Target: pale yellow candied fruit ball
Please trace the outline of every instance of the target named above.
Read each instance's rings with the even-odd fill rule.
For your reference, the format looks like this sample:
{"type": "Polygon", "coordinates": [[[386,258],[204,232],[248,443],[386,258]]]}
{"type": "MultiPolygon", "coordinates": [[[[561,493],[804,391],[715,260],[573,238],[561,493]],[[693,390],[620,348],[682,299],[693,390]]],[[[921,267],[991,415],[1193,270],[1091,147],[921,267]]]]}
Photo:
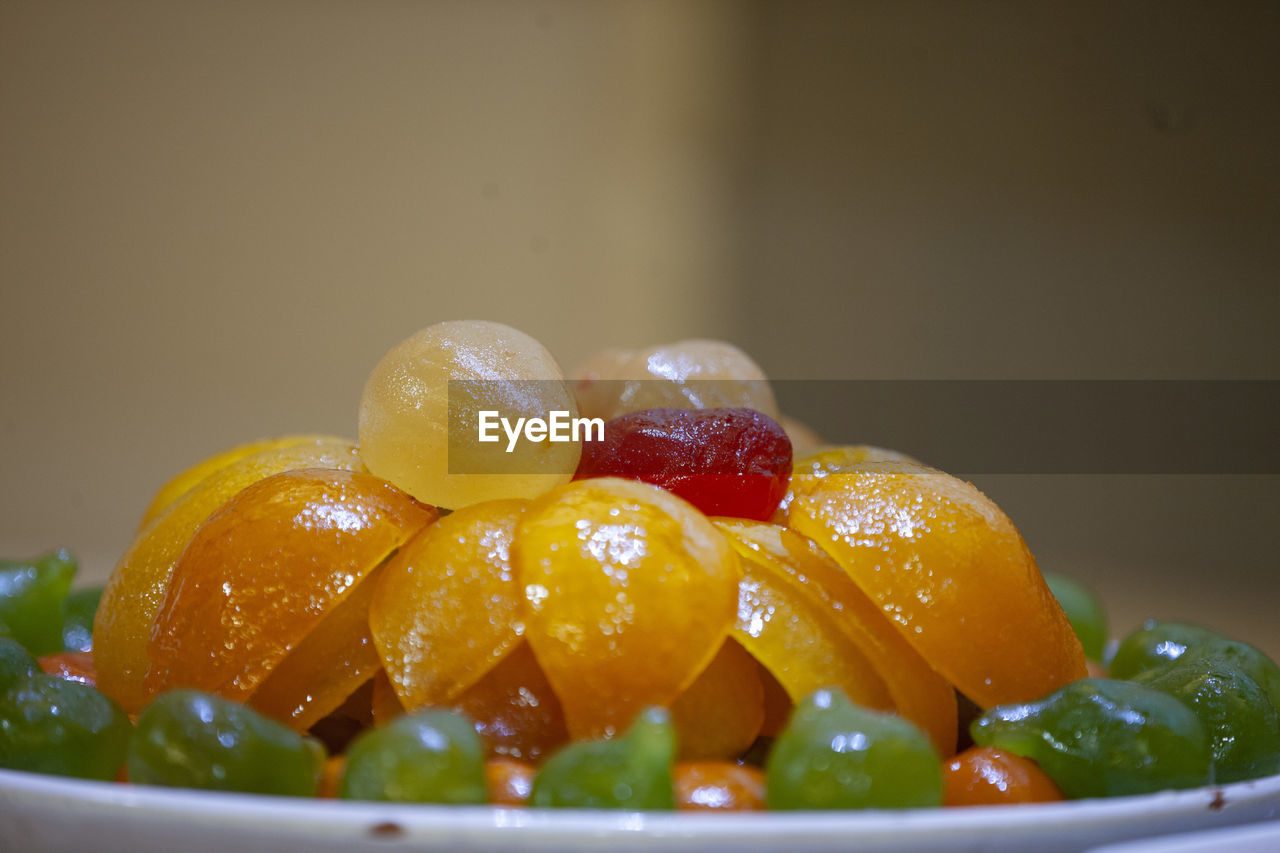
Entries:
{"type": "Polygon", "coordinates": [[[777,420],[779,413],[773,391],[764,372],[756,362],[738,347],[723,341],[703,339],[691,339],[630,352],[606,351],[592,356],[574,374],[579,379],[575,387],[583,414],[608,420],[631,412],[660,407],[691,408],[745,407],[755,409],[777,420]]]}
{"type": "Polygon", "coordinates": [[[486,434],[499,440],[480,443],[482,412],[494,412],[514,427],[520,418],[550,420],[553,412],[562,413],[561,420],[579,417],[572,391],[555,359],[537,340],[509,326],[490,321],[450,321],[428,326],[393,347],[372,370],[361,397],[358,428],[360,453],[369,471],[429,504],[452,509],[498,498],[533,498],[571,479],[580,458],[581,443],[573,441],[532,440],[523,430],[514,445],[493,416],[485,416],[486,434]]]}

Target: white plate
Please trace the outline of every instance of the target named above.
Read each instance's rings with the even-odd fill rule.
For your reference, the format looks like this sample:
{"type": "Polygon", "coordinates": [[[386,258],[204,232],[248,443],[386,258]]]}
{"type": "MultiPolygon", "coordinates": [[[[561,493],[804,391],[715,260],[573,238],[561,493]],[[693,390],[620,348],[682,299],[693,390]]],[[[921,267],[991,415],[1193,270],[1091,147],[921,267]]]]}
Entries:
{"type": "Polygon", "coordinates": [[[8,851],[68,851],[97,853],[204,852],[267,850],[277,853],[383,851],[403,849],[497,851],[525,850],[570,853],[593,851],[729,849],[735,852],[792,849],[880,851],[1033,850],[1081,850],[1107,842],[1249,823],[1280,816],[1280,776],[1226,786],[1136,797],[1029,806],[829,813],[657,814],[393,805],[224,794],[72,780],[0,770],[0,849],[8,851]]]}

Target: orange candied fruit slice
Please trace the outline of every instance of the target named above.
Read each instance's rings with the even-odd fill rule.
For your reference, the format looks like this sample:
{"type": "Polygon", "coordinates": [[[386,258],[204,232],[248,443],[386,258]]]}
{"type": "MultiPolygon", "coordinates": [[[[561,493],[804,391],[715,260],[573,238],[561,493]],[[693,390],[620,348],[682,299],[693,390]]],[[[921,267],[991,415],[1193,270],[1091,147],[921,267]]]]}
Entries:
{"type": "Polygon", "coordinates": [[[354,444],[338,438],[316,438],[294,445],[258,452],[218,469],[169,504],[139,532],[114,569],[104,589],[94,625],[94,658],[99,678],[99,688],[131,713],[139,712],[150,696],[143,683],[149,663],[147,648],[151,627],[169,584],[177,560],[196,531],[212,513],[246,487],[265,478],[286,471],[309,468],[364,471],[354,444]]]}
{"type": "Polygon", "coordinates": [[[460,695],[451,705],[473,721],[490,754],[538,762],[569,739],[561,704],[527,644],[522,641],[481,679],[460,695]]]}
{"type": "MultiPolygon", "coordinates": [[[[953,688],[897,632],[881,612],[836,563],[811,540],[779,525],[735,519],[718,519],[717,524],[739,552],[758,596],[763,589],[774,607],[785,602],[785,610],[772,612],[755,604],[740,608],[738,634],[752,634],[751,649],[789,689],[794,702],[816,689],[834,684],[843,688],[853,701],[872,707],[893,709],[922,728],[943,756],[954,752],[957,732],[957,705],[953,688]],[[765,626],[782,620],[782,629],[787,630],[786,614],[793,611],[810,621],[809,630],[825,632],[811,647],[796,654],[778,649],[777,629],[770,636],[765,626]],[[854,647],[852,653],[843,641],[832,639],[833,631],[854,647]],[[824,662],[834,655],[839,658],[834,667],[824,662]],[[842,680],[835,680],[834,673],[844,673],[842,680]]],[[[795,643],[782,637],[784,650],[795,643]]]]}
{"type": "Polygon", "coordinates": [[[218,471],[242,459],[262,452],[335,439],[320,435],[287,435],[281,437],[261,440],[236,446],[206,458],[167,481],[156,493],[144,513],[139,525],[140,530],[172,503],[200,483],[218,471]]]}
{"type": "Polygon", "coordinates": [[[517,522],[528,507],[528,501],[512,499],[473,504],[444,517],[400,548],[383,571],[369,611],[370,625],[387,674],[405,709],[445,705],[477,681],[515,646],[520,637],[522,600],[511,563],[510,550],[517,522]]]}
{"type": "Polygon", "coordinates": [[[981,706],[1033,700],[1087,674],[1082,648],[1063,612],[1043,580],[1033,558],[1014,525],[998,507],[972,485],[937,471],[865,471],[832,473],[821,479],[799,478],[788,514],[789,525],[824,548],[886,615],[902,636],[944,677],[981,706]]]}
{"type": "Polygon", "coordinates": [[[290,652],[394,550],[436,518],[436,511],[382,480],[365,473],[310,469],[276,474],[245,489],[216,511],[196,532],[179,559],[152,628],[148,649],[151,659],[145,686],[151,692],[181,685],[215,692],[235,700],[244,700],[290,652]]]}
{"type": "Polygon", "coordinates": [[[351,593],[325,614],[321,619],[278,664],[248,698],[247,705],[299,731],[304,731],[341,706],[358,688],[367,683],[382,667],[369,627],[369,604],[379,576],[385,572],[385,566],[377,569],[359,582],[351,593]]]}
{"type": "Polygon", "coordinates": [[[711,661],[732,625],[738,597],[739,565],[726,540],[698,510],[675,495],[647,484],[613,477],[572,482],[536,499],[519,525],[513,548],[518,580],[527,600],[527,639],[562,703],[570,734],[575,738],[609,736],[627,727],[642,709],[651,705],[669,706],[711,661]]]}
{"type": "Polygon", "coordinates": [[[732,639],[727,639],[707,667],[675,701],[670,710],[678,738],[679,757],[685,761],[735,758],[747,750],[760,732],[764,719],[764,690],[756,660],[732,639]]]}

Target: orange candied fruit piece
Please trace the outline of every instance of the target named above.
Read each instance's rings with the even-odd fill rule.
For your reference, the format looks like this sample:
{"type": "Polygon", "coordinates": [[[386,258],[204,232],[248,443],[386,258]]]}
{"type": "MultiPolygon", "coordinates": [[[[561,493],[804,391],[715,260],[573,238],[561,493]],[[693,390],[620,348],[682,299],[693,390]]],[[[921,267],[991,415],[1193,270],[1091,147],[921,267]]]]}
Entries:
{"type": "Polygon", "coordinates": [[[99,688],[132,714],[141,710],[150,696],[143,684],[149,663],[147,647],[152,624],[164,598],[177,560],[198,528],[213,513],[243,489],[267,477],[289,470],[312,468],[363,471],[363,466],[353,444],[338,438],[317,438],[248,455],[213,472],[166,505],[151,521],[144,525],[115,567],[105,587],[93,627],[95,665],[99,676],[99,688]]]}
{"type": "Polygon", "coordinates": [[[1062,610],[1044,582],[1029,550],[1009,518],[974,486],[938,471],[864,471],[831,473],[820,479],[799,476],[793,484],[795,497],[788,511],[788,524],[826,550],[891,621],[896,629],[934,669],[982,707],[1036,699],[1087,674],[1082,648],[1062,610]]]}
{"type": "Polygon", "coordinates": [[[676,762],[673,768],[673,782],[677,810],[685,811],[757,811],[765,808],[765,777],[763,771],[756,767],[725,761],[676,762]]]}
{"type": "Polygon", "coordinates": [[[521,642],[481,679],[465,691],[451,705],[473,721],[490,754],[532,761],[539,761],[569,740],[561,705],[527,643],[521,642]]]}
{"type": "Polygon", "coordinates": [[[733,759],[747,750],[759,734],[764,721],[764,691],[756,660],[733,639],[726,639],[719,651],[706,668],[669,708],[677,734],[679,757],[685,760],[733,759]]]}
{"type": "Polygon", "coordinates": [[[695,508],[673,494],[647,484],[613,477],[572,482],[536,499],[519,525],[513,548],[517,577],[526,599],[526,637],[563,706],[569,733],[575,738],[609,736],[627,727],[643,708],[653,705],[669,706],[717,653],[734,618],[738,595],[739,563],[722,534],[695,508]]]}
{"type": "Polygon", "coordinates": [[[383,569],[369,612],[369,622],[387,674],[405,709],[448,704],[498,663],[520,641],[522,598],[512,568],[510,550],[516,526],[529,502],[515,499],[484,502],[463,508],[445,516],[401,547],[383,569]]]}
{"type": "Polygon", "coordinates": [[[867,707],[896,710],[927,732],[942,755],[954,753],[957,730],[957,708],[954,690],[898,633],[881,612],[827,554],[809,539],[779,525],[735,519],[719,519],[716,523],[738,551],[745,569],[736,635],[787,689],[794,702],[815,690],[832,685],[842,688],[851,700],[867,707]]]}
{"type": "Polygon", "coordinates": [[[534,764],[509,758],[495,758],[487,761],[485,765],[485,773],[490,802],[495,805],[520,807],[526,805],[531,794],[533,781],[538,769],[534,764]]]}
{"type": "Polygon", "coordinates": [[[386,566],[377,569],[359,582],[351,593],[325,614],[320,620],[277,665],[246,700],[251,707],[300,731],[305,731],[328,714],[337,709],[359,688],[368,682],[381,668],[381,662],[374,645],[369,626],[369,603],[378,578],[386,566]]]}
{"type": "Polygon", "coordinates": [[[151,693],[179,685],[209,691],[243,701],[294,648],[394,550],[436,518],[436,511],[376,477],[364,473],[313,469],[281,473],[249,486],[225,504],[198,529],[179,559],[152,628],[148,650],[152,661],[145,684],[151,693]]]}
{"type": "Polygon", "coordinates": [[[1001,805],[1023,803],[1041,803],[1061,801],[1066,798],[1053,781],[1033,760],[991,747],[973,747],[943,762],[944,794],[944,806],[1001,805]]]}

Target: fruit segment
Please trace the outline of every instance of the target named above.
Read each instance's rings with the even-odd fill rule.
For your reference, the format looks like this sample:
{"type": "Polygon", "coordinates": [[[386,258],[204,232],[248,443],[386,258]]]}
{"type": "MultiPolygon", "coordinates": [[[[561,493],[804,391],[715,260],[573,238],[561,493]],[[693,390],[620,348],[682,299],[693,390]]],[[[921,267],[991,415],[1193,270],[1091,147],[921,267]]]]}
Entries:
{"type": "Polygon", "coordinates": [[[144,684],[151,693],[173,686],[195,687],[235,699],[245,699],[287,655],[393,551],[436,518],[436,512],[382,480],[364,473],[312,469],[275,475],[246,488],[215,512],[196,532],[175,565],[172,578],[152,627],[148,649],[152,662],[144,684]]]}
{"type": "Polygon", "coordinates": [[[759,674],[759,664],[733,639],[727,639],[709,665],[677,699],[669,709],[678,735],[679,757],[688,761],[737,758],[750,746],[760,732],[764,719],[764,690],[759,674]]]}
{"type": "Polygon", "coordinates": [[[823,547],[877,605],[899,632],[938,673],[983,707],[1038,698],[1086,674],[1084,654],[1068,620],[1041,577],[1034,560],[1014,525],[995,504],[971,485],[939,472],[866,471],[832,473],[822,479],[796,478],[788,525],[823,547]]]}
{"type": "Polygon", "coordinates": [[[328,436],[318,435],[289,435],[239,445],[211,456],[183,471],[164,484],[156,493],[144,513],[139,525],[139,531],[174,501],[216,472],[242,459],[267,451],[331,440],[328,436]]]}
{"type": "Polygon", "coordinates": [[[381,664],[369,627],[369,606],[379,575],[385,572],[385,567],[376,570],[358,583],[353,591],[324,616],[278,664],[246,701],[251,707],[299,731],[305,731],[339,706],[380,669],[381,664]]]}
{"type": "MultiPolygon", "coordinates": [[[[842,653],[844,672],[854,683],[827,682],[840,687],[856,702],[878,708],[893,708],[926,731],[942,756],[954,752],[957,729],[957,709],[954,690],[897,632],[881,612],[829,556],[808,539],[788,529],[773,524],[723,519],[717,521],[756,579],[773,587],[777,600],[789,599],[795,611],[808,613],[812,629],[837,632],[858,651],[855,657],[842,653]],[[877,677],[864,687],[868,667],[877,677]]],[[[823,679],[826,669],[817,669],[801,678],[799,690],[788,690],[796,702],[813,689],[808,686],[823,679]]],[[[794,681],[804,658],[795,659],[788,667],[788,678],[794,681]]],[[[814,647],[815,659],[823,648],[839,647],[828,638],[814,647]]],[[[769,649],[770,661],[778,661],[777,653],[769,649]]],[[[775,669],[774,674],[786,685],[783,675],[775,669]]],[[[739,624],[742,631],[743,614],[740,610],[739,624]]],[[[821,664],[820,658],[811,660],[813,665],[821,664]]]]}
{"type": "Polygon", "coordinates": [[[536,500],[518,527],[513,550],[517,576],[527,601],[527,638],[562,703],[570,734],[575,738],[609,736],[624,728],[647,705],[669,706],[712,660],[733,621],[738,592],[739,565],[726,540],[700,512],[678,497],[652,486],[615,477],[572,482],[536,500]]]}
{"type": "Polygon", "coordinates": [[[143,685],[148,664],[147,645],[152,624],[168,586],[176,562],[196,530],[212,513],[246,487],[265,478],[286,471],[309,468],[362,471],[364,467],[352,443],[339,438],[319,438],[300,444],[256,453],[217,470],[175,500],[141,530],[117,564],[103,592],[93,628],[94,654],[100,688],[131,713],[139,712],[150,696],[143,685]]]}
{"type": "Polygon", "coordinates": [[[731,635],[771,673],[795,703],[822,687],[837,686],[861,706],[892,710],[894,704],[885,684],[867,657],[839,626],[840,616],[827,603],[793,582],[786,571],[757,555],[755,551],[735,536],[729,539],[740,557],[742,569],[737,619],[731,635]]]}
{"type": "Polygon", "coordinates": [[[526,643],[521,642],[482,678],[459,696],[452,706],[473,721],[490,754],[532,761],[541,760],[568,740],[562,708],[558,699],[526,643]]]}
{"type": "Polygon", "coordinates": [[[515,646],[523,629],[521,622],[522,596],[512,569],[510,550],[517,522],[525,511],[528,501],[504,500],[476,504],[447,515],[400,548],[383,571],[369,611],[370,626],[387,673],[405,708],[446,705],[485,674],[515,646]]]}

